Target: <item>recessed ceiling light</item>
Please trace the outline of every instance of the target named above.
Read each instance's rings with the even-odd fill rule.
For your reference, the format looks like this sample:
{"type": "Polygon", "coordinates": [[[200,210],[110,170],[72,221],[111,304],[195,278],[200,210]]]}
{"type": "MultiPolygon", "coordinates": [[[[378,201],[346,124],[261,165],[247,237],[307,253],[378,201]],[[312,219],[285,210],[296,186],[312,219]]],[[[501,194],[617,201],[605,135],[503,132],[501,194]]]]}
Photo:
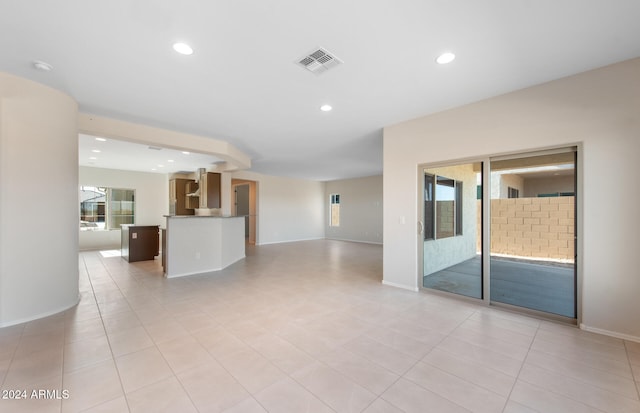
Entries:
{"type": "Polygon", "coordinates": [[[323,105],[320,108],[321,111],[327,112],[332,110],[332,106],[331,106],[327,104],[323,105]]]}
{"type": "Polygon", "coordinates": [[[189,155],[191,153],[187,151],[183,151],[182,154],[187,155],[189,155]]]}
{"type": "Polygon", "coordinates": [[[171,159],[169,159],[169,160],[167,161],[171,163],[175,161],[171,159]]]}
{"type": "Polygon", "coordinates": [[[151,171],[156,171],[156,168],[152,168],[151,171]]]}
{"type": "Polygon", "coordinates": [[[102,151],[95,149],[91,151],[94,153],[99,153],[102,151]]]}
{"type": "Polygon", "coordinates": [[[89,157],[90,160],[95,160],[98,158],[94,157],[89,157]]]}
{"type": "Polygon", "coordinates": [[[97,137],[94,139],[97,141],[103,142],[107,140],[105,138],[97,137]]]}
{"type": "Polygon", "coordinates": [[[455,54],[450,52],[445,52],[437,57],[436,62],[439,64],[447,64],[451,62],[455,59],[455,54]]]}
{"type": "Polygon", "coordinates": [[[193,49],[188,45],[184,43],[176,43],[173,45],[173,49],[177,52],[184,55],[192,55],[193,53],[193,49]]]}
{"type": "Polygon", "coordinates": [[[37,70],[49,72],[50,71],[53,69],[52,65],[42,61],[35,61],[34,60],[33,65],[37,70]]]}
{"type": "Polygon", "coordinates": [[[159,168],[163,168],[165,166],[160,164],[158,166],[159,168]]]}

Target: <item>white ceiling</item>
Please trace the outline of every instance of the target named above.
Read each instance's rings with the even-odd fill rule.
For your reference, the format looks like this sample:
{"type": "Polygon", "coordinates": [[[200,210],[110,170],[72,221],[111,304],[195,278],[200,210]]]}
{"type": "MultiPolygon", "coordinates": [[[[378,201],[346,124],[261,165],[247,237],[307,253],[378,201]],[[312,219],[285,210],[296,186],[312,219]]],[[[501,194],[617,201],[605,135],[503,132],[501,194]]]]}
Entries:
{"type": "Polygon", "coordinates": [[[216,162],[225,162],[221,159],[213,156],[191,152],[185,153],[183,151],[110,139],[100,140],[105,138],[79,134],[79,164],[83,166],[161,173],[194,172],[200,168],[213,168],[216,162]]]}
{"type": "Polygon", "coordinates": [[[76,98],[83,112],[227,140],[252,157],[254,172],[321,180],[381,174],[382,170],[382,127],[620,61],[640,56],[640,0],[456,0],[285,1],[125,0],[98,1],[75,0],[0,0],[0,69],[59,89],[76,98]],[[296,60],[319,46],[333,53],[345,63],[318,76],[297,66],[296,60]],[[180,56],[171,49],[175,41],[187,42],[196,50],[192,56],[180,56]],[[458,57],[450,65],[438,66],[434,60],[442,51],[453,51],[458,57]],[[31,64],[35,60],[47,61],[55,68],[50,72],[36,71],[31,64]],[[322,113],[318,107],[327,103],[335,109],[322,113]]]}

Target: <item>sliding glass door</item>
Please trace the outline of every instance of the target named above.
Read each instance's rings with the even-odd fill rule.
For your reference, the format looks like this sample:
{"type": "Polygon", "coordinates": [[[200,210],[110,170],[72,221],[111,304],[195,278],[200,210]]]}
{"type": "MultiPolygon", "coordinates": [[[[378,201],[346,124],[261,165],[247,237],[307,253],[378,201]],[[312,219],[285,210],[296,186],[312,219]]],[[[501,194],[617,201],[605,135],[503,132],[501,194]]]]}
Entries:
{"type": "Polygon", "coordinates": [[[575,224],[576,208],[576,152],[573,147],[564,150],[486,159],[480,162],[440,166],[422,166],[419,170],[421,197],[420,227],[421,261],[421,287],[472,297],[496,304],[521,307],[572,319],[576,318],[575,224]],[[483,246],[489,262],[483,262],[483,246]]]}
{"type": "Polygon", "coordinates": [[[490,229],[491,239],[490,247],[491,301],[518,306],[571,318],[576,318],[575,283],[575,151],[495,160],[491,162],[491,218],[490,229]]]}
{"type": "Polygon", "coordinates": [[[481,203],[482,191],[478,189],[482,179],[482,163],[469,163],[437,168],[423,168],[421,172],[423,198],[422,227],[423,266],[422,277],[423,287],[454,293],[476,298],[482,298],[481,203]]]}

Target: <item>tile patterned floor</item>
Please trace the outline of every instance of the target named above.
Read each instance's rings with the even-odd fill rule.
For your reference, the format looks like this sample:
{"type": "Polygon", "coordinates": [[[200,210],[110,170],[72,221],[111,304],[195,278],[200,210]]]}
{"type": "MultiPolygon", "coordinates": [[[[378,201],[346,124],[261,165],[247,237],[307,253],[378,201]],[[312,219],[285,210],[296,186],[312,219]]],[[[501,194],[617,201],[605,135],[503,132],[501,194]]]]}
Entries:
{"type": "Polygon", "coordinates": [[[333,241],[310,241],[250,248],[246,259],[219,273],[169,280],[162,278],[158,260],[129,264],[118,257],[103,257],[97,252],[86,252],[79,255],[81,303],[69,311],[48,318],[0,330],[0,379],[2,390],[68,390],[68,399],[0,400],[0,412],[387,412],[640,412],[640,343],[629,342],[428,293],[414,293],[381,285],[382,251],[381,246],[333,241]]]}

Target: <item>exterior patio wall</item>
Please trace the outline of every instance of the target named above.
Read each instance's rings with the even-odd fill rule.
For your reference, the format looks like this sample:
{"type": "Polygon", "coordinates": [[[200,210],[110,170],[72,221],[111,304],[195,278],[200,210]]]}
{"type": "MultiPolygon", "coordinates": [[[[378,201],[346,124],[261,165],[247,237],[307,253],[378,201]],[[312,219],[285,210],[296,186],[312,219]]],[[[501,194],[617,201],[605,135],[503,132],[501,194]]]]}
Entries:
{"type": "MultiPolygon", "coordinates": [[[[575,226],[574,197],[537,197],[535,198],[500,199],[491,199],[491,253],[522,257],[531,257],[574,262],[574,232],[575,226]]],[[[480,247],[480,237],[477,241],[478,250],[480,247]]],[[[478,211],[480,211],[480,201],[478,201],[478,211]]]]}

